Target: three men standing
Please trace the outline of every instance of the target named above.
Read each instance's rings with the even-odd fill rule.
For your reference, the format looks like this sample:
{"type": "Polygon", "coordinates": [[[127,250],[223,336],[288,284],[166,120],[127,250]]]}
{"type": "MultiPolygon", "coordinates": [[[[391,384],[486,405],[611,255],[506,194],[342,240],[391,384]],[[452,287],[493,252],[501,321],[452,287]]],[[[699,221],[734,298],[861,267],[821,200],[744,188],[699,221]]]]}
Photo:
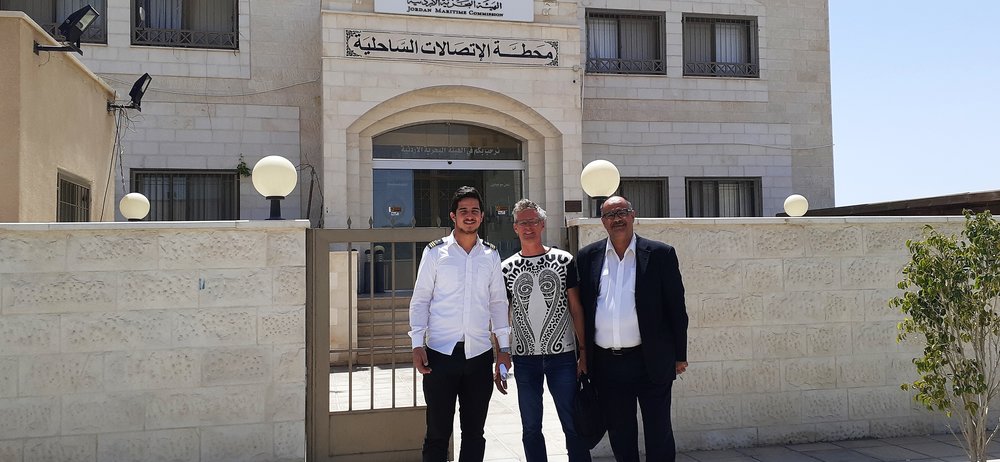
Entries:
{"type": "Polygon", "coordinates": [[[491,340],[491,326],[501,349],[496,361],[510,369],[508,303],[500,267],[501,259],[494,246],[480,239],[477,233],[483,218],[482,196],[475,188],[465,186],[458,189],[453,197],[450,215],[455,227],[452,234],[429,244],[423,252],[410,304],[410,321],[414,368],[423,375],[423,387],[427,408],[426,420],[427,426],[423,449],[423,461],[445,462],[454,420],[456,397],[460,405],[461,446],[459,462],[483,461],[485,449],[484,427],[493,387],[493,354],[491,340]]]}
{"type": "MultiPolygon", "coordinates": [[[[501,263],[496,248],[477,237],[483,217],[482,197],[473,187],[461,187],[454,195],[450,216],[456,226],[452,234],[429,244],[423,253],[410,305],[410,318],[414,368],[424,375],[423,385],[427,408],[427,429],[423,450],[423,461],[445,461],[452,430],[456,397],[460,404],[462,439],[459,462],[482,461],[485,449],[484,429],[495,370],[511,367],[508,298],[509,293],[514,335],[514,356],[526,460],[547,460],[541,428],[543,381],[547,381],[566,437],[570,462],[590,460],[589,450],[573,430],[572,407],[579,372],[591,371],[608,428],[612,449],[618,462],[639,462],[636,404],[642,411],[647,461],[674,461],[676,456],[670,417],[672,381],[686,370],[687,318],[678,259],[672,246],[634,235],[635,212],[628,201],[615,195],[604,202],[600,217],[609,237],[582,248],[574,261],[569,253],[542,245],[546,211],[528,199],[514,205],[514,228],[521,242],[521,252],[501,263]],[[499,347],[495,368],[491,346],[491,326],[499,347]]],[[[505,383],[496,377],[497,387],[504,391],[505,383]]]]}
{"type": "Polygon", "coordinates": [[[685,306],[684,290],[675,249],[669,245],[637,236],[634,231],[635,212],[630,203],[622,197],[612,196],[601,206],[601,219],[609,237],[580,249],[577,258],[580,275],[580,297],[583,305],[588,356],[588,368],[591,372],[605,419],[613,452],[618,462],[639,462],[636,404],[641,408],[647,461],[674,461],[676,456],[670,417],[672,381],[687,368],[686,355],[688,319],[685,306]]]}

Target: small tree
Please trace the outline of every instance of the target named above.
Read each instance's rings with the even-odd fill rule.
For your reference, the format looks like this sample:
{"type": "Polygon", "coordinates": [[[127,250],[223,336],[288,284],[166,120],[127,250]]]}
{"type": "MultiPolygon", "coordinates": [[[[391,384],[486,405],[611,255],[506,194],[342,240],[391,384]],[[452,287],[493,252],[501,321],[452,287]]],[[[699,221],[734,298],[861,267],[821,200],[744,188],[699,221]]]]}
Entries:
{"type": "Polygon", "coordinates": [[[897,286],[906,292],[889,303],[909,316],[899,324],[898,340],[902,341],[910,334],[923,335],[926,344],[922,356],[913,360],[919,374],[919,379],[901,387],[917,391],[914,399],[931,410],[944,411],[946,415],[957,419],[963,436],[963,446],[973,462],[986,462],[986,446],[996,434],[997,427],[990,431],[989,405],[997,397],[1000,384],[1000,317],[998,313],[998,296],[1000,292],[1000,225],[988,211],[975,215],[966,210],[966,222],[960,238],[943,235],[929,226],[925,228],[923,241],[906,241],[912,259],[903,269],[904,279],[897,286]]]}

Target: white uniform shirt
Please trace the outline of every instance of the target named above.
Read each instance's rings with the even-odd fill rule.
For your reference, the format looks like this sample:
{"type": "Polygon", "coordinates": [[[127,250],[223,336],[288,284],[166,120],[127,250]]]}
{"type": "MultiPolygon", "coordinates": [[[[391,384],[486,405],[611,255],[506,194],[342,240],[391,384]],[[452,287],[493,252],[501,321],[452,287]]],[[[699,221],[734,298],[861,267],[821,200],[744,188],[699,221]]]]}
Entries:
{"type": "Polygon", "coordinates": [[[501,347],[509,347],[508,299],[500,266],[501,260],[497,250],[478,239],[471,252],[466,253],[451,233],[436,244],[432,243],[424,249],[410,304],[410,335],[413,348],[425,346],[444,354],[450,355],[459,341],[464,341],[466,359],[475,357],[491,349],[490,326],[501,347]]]}
{"type": "Polygon", "coordinates": [[[619,258],[609,239],[606,244],[605,260],[600,279],[600,291],[597,302],[595,321],[595,342],[599,347],[611,349],[634,347],[641,344],[635,301],[636,269],[636,239],[634,233],[622,259],[619,258]]]}

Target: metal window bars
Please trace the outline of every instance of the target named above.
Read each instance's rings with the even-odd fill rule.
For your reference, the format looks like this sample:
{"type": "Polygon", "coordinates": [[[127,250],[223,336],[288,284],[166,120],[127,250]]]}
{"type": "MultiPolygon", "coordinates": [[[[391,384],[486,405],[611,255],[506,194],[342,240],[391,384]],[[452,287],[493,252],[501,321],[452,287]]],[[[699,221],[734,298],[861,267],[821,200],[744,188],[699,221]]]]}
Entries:
{"type": "Polygon", "coordinates": [[[684,75],[689,76],[759,77],[760,70],[758,62],[757,21],[751,18],[738,18],[685,16],[683,20],[683,31],[684,75]]]}
{"type": "Polygon", "coordinates": [[[182,48],[239,49],[238,12],[238,0],[219,0],[212,2],[182,3],[175,0],[133,0],[132,45],[139,45],[177,47],[182,48]]]}
{"type": "Polygon", "coordinates": [[[586,23],[587,45],[587,71],[594,73],[637,74],[662,74],[666,72],[664,56],[665,43],[664,28],[665,20],[663,15],[608,11],[588,11],[586,23]]]}

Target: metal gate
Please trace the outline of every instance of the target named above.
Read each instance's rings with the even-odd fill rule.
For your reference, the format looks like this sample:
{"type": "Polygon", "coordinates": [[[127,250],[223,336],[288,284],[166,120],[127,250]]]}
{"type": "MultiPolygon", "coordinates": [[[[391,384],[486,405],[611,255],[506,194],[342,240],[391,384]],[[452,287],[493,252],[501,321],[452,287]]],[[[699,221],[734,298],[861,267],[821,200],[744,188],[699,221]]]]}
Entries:
{"type": "Polygon", "coordinates": [[[308,461],[372,461],[419,460],[425,425],[425,410],[416,375],[412,367],[412,348],[407,336],[409,299],[420,255],[425,244],[450,233],[450,228],[372,228],[366,229],[309,229],[306,234],[307,292],[307,401],[306,428],[308,461]]]}

